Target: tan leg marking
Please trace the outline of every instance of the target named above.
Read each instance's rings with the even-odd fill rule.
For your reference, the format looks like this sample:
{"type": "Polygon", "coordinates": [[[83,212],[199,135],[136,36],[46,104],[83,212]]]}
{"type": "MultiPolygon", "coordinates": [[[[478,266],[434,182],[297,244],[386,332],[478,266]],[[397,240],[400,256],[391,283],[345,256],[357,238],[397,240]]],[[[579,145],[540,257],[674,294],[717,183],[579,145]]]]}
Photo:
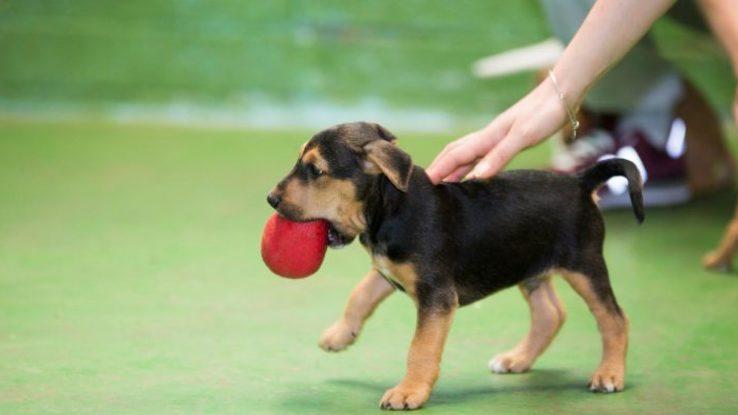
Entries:
{"type": "Polygon", "coordinates": [[[624,387],[625,364],[628,342],[628,320],[624,313],[619,314],[609,306],[603,303],[592,287],[589,278],[579,273],[574,272],[562,271],[564,277],[574,289],[585,301],[596,320],[602,337],[603,353],[601,361],[590,381],[589,388],[594,391],[605,392],[612,392],[621,391],[624,387]]]}
{"type": "Polygon", "coordinates": [[[417,302],[416,293],[416,284],[418,277],[413,264],[409,262],[405,263],[400,263],[394,262],[383,256],[379,255],[373,256],[373,265],[386,276],[392,278],[402,286],[405,291],[413,300],[417,302]]]}
{"type": "Polygon", "coordinates": [[[718,270],[728,270],[732,268],[732,259],[738,246],[738,211],[735,216],[731,221],[726,228],[723,238],[719,245],[712,251],[703,257],[703,263],[706,268],[718,270]]]}
{"type": "Polygon", "coordinates": [[[564,322],[566,317],[566,311],[558,297],[552,280],[550,276],[545,276],[535,281],[533,286],[528,283],[523,283],[518,286],[529,305],[531,316],[531,326],[529,332],[516,347],[509,351],[495,356],[489,363],[490,370],[497,373],[520,373],[528,370],[539,356],[546,350],[564,322]]]}
{"type": "Polygon", "coordinates": [[[407,361],[407,371],[404,379],[396,386],[386,391],[380,402],[380,408],[397,410],[418,408],[426,402],[439,375],[441,358],[447,336],[455,313],[456,304],[450,310],[442,312],[438,311],[419,312],[419,316],[415,334],[411,344],[407,361]]]}
{"type": "Polygon", "coordinates": [[[369,318],[379,303],[392,293],[395,288],[373,268],[354,289],[351,294],[342,317],[324,331],[319,342],[319,346],[326,351],[342,351],[354,342],[359,334],[364,322],[369,318]]]}

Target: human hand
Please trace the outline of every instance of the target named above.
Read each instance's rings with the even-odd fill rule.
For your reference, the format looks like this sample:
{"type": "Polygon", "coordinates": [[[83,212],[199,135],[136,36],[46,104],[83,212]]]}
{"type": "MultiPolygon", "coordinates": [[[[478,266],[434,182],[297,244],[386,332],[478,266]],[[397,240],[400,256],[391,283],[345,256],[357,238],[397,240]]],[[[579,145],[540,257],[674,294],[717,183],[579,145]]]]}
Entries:
{"type": "MultiPolygon", "coordinates": [[[[428,169],[428,174],[435,184],[442,180],[458,181],[468,174],[472,177],[489,177],[501,170],[515,154],[528,147],[538,143],[558,130],[566,120],[566,112],[549,78],[530,93],[484,128],[461,138],[447,145],[428,169]]],[[[594,4],[581,26],[564,51],[554,68],[571,109],[576,109],[583,96],[596,80],[625,55],[661,15],[673,5],[674,0],[598,0],[594,4]]],[[[736,10],[728,0],[715,0],[721,7],[720,16],[736,10]]],[[[733,19],[725,26],[734,29],[733,19]]],[[[732,36],[729,45],[738,45],[732,36]]]]}
{"type": "MultiPolygon", "coordinates": [[[[458,181],[468,175],[469,178],[486,178],[495,175],[519,152],[544,140],[560,129],[564,122],[568,122],[566,111],[550,78],[547,78],[544,82],[482,129],[466,135],[448,144],[439,154],[427,170],[428,175],[433,183],[444,181],[453,182],[458,181]]],[[[579,102],[569,101],[569,105],[575,108],[579,102]]]]}

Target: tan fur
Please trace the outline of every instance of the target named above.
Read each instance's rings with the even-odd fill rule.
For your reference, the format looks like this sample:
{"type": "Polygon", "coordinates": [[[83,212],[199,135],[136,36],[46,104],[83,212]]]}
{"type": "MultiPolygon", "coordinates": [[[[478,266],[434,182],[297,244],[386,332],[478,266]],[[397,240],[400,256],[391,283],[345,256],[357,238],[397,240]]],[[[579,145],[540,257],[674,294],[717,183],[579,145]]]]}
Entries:
{"type": "Polygon", "coordinates": [[[591,195],[593,202],[597,205],[599,202],[600,198],[596,189],[591,195]]]}
{"type": "MultiPolygon", "coordinates": [[[[348,236],[355,236],[363,232],[366,226],[366,221],[363,214],[364,206],[357,198],[357,191],[353,182],[348,179],[339,179],[324,175],[309,183],[304,183],[294,177],[286,182],[282,195],[282,201],[287,206],[299,207],[301,219],[322,218],[333,222],[340,231],[348,236]]],[[[328,164],[322,156],[318,148],[314,147],[307,150],[302,157],[303,162],[315,164],[319,168],[328,174],[328,164]]]]}
{"type": "Polygon", "coordinates": [[[687,126],[685,138],[687,150],[685,157],[688,184],[692,192],[696,195],[707,194],[721,189],[732,188],[734,184],[735,166],[726,142],[720,117],[705,98],[689,81],[685,81],[685,95],[675,108],[675,117],[682,118],[687,126]]]}
{"type": "MultiPolygon", "coordinates": [[[[690,190],[696,195],[707,194],[721,189],[732,188],[734,184],[735,172],[735,166],[726,142],[719,116],[699,91],[690,82],[685,81],[685,95],[675,108],[675,116],[682,118],[687,126],[685,139],[688,150],[685,155],[690,190]]],[[[704,266],[709,269],[720,270],[728,270],[732,268],[732,261],[738,242],[738,210],[735,217],[726,227],[722,241],[714,250],[706,254],[702,260],[704,266]]]]}
{"type": "Polygon", "coordinates": [[[505,373],[509,372],[520,373],[528,370],[539,356],[546,350],[564,322],[566,317],[566,311],[558,297],[552,280],[550,276],[545,276],[526,283],[521,283],[519,287],[529,306],[531,314],[531,325],[529,333],[516,347],[509,351],[496,356],[490,363],[490,369],[499,373],[505,373]]]}
{"type": "Polygon", "coordinates": [[[301,158],[304,164],[313,164],[325,173],[329,173],[329,165],[327,161],[323,158],[319,151],[317,147],[313,147],[305,152],[305,153],[301,158]]]}
{"type": "Polygon", "coordinates": [[[413,264],[411,263],[399,263],[391,261],[387,257],[379,255],[372,256],[374,267],[387,277],[391,278],[402,286],[405,291],[413,300],[417,300],[416,293],[416,283],[418,279],[418,275],[413,264]]]}
{"type": "Polygon", "coordinates": [[[393,409],[416,409],[426,402],[437,379],[440,371],[440,364],[445,342],[451,326],[456,307],[446,312],[438,312],[424,316],[419,319],[415,334],[412,341],[407,361],[407,372],[405,378],[396,386],[385,393],[380,402],[380,406],[393,409]]]}
{"type": "Polygon", "coordinates": [[[737,207],[735,216],[727,226],[722,240],[718,246],[711,252],[706,255],[703,259],[704,266],[711,269],[724,270],[732,269],[732,259],[738,246],[738,209],[737,207]]]}
{"type": "Polygon", "coordinates": [[[319,343],[320,347],[327,351],[340,351],[354,343],[364,323],[371,315],[377,306],[394,291],[394,287],[376,270],[372,269],[359,283],[352,292],[341,318],[324,331],[319,343]]]}
{"type": "Polygon", "coordinates": [[[624,386],[625,364],[628,341],[628,321],[624,314],[621,316],[605,304],[602,303],[592,287],[588,277],[579,273],[561,270],[563,276],[580,296],[584,299],[596,320],[602,337],[603,349],[603,355],[601,361],[590,382],[590,389],[610,392],[622,390],[624,386]]]}

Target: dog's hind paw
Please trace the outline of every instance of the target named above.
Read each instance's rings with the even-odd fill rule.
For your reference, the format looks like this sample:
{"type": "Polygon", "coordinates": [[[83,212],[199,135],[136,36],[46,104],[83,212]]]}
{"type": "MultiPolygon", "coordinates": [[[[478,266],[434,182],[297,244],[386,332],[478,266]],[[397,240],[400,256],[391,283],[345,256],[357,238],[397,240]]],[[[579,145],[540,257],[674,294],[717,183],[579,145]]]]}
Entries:
{"type": "Polygon", "coordinates": [[[612,393],[622,391],[624,387],[624,371],[616,368],[601,367],[596,370],[588,385],[590,390],[594,392],[612,393]]]}
{"type": "Polygon", "coordinates": [[[509,352],[498,355],[491,359],[488,365],[490,371],[500,374],[509,373],[521,373],[529,370],[533,363],[531,359],[521,353],[509,352]]]}
{"type": "Polygon", "coordinates": [[[345,349],[352,344],[353,344],[357,337],[360,329],[352,326],[343,320],[339,320],[325,330],[321,336],[318,344],[321,349],[330,352],[337,352],[345,349]]]}
{"type": "Polygon", "coordinates": [[[711,252],[703,256],[702,261],[704,267],[711,270],[726,272],[730,271],[732,268],[732,264],[730,258],[727,258],[723,255],[717,252],[711,252]]]}

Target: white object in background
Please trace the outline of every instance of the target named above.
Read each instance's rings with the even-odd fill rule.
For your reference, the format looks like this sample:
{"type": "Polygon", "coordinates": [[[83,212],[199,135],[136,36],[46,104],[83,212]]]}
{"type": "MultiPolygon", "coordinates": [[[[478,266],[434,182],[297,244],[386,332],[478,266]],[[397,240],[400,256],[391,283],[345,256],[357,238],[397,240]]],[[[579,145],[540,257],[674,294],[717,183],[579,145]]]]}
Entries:
{"type": "Polygon", "coordinates": [[[564,44],[557,39],[551,38],[543,42],[528,46],[507,51],[480,59],[473,64],[472,70],[475,76],[482,78],[489,78],[512,74],[525,71],[531,71],[553,67],[555,63],[564,50],[564,44]]]}
{"type": "Polygon", "coordinates": [[[686,125],[683,119],[679,118],[675,118],[672,123],[670,132],[666,144],[666,151],[669,156],[674,159],[677,159],[685,154],[686,148],[686,125]]]}
{"type": "MultiPolygon", "coordinates": [[[[618,150],[617,155],[604,155],[597,160],[601,161],[617,157],[628,160],[634,163],[638,169],[644,185],[647,182],[648,176],[645,166],[634,148],[629,145],[618,150]]],[[[617,176],[607,180],[607,185],[611,193],[615,195],[624,194],[628,189],[628,181],[625,177],[617,176]]]]}

